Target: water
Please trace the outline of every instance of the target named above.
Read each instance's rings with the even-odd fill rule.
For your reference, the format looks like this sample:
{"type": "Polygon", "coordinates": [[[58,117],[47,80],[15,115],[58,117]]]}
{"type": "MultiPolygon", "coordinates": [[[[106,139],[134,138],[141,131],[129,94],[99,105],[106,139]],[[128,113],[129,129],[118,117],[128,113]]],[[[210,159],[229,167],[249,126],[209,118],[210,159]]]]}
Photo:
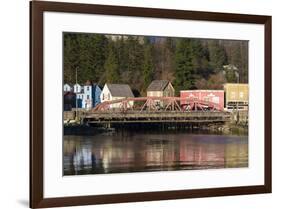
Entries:
{"type": "Polygon", "coordinates": [[[64,168],[64,175],[99,174],[114,173],[157,171],[185,170],[200,169],[234,168],[243,167],[248,167],[248,136],[219,135],[182,133],[141,133],[119,132],[111,134],[101,134],[93,136],[72,136],[70,135],[64,136],[64,156],[63,160],[64,168]]]}

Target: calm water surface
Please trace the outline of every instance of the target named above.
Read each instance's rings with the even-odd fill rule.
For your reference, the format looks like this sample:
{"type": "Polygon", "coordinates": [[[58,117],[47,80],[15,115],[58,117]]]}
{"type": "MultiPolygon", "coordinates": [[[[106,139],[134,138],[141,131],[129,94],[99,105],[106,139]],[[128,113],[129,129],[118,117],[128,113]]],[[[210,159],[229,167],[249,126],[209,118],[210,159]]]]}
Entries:
{"type": "Polygon", "coordinates": [[[121,132],[110,134],[101,134],[93,136],[64,136],[64,156],[63,160],[64,168],[64,175],[96,174],[134,172],[157,171],[179,170],[200,169],[248,167],[248,136],[218,135],[204,135],[185,133],[150,133],[145,134],[135,133],[121,132]]]}

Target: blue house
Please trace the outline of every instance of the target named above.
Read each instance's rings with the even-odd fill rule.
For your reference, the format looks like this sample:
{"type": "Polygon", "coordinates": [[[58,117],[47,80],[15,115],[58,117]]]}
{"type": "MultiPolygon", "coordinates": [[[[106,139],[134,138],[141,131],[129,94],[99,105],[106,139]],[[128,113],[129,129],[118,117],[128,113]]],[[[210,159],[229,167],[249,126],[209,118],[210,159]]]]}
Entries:
{"type": "Polygon", "coordinates": [[[89,109],[94,107],[101,102],[100,99],[101,90],[99,86],[97,84],[93,84],[92,82],[88,80],[84,85],[79,92],[76,92],[78,108],[82,108],[89,109]]]}

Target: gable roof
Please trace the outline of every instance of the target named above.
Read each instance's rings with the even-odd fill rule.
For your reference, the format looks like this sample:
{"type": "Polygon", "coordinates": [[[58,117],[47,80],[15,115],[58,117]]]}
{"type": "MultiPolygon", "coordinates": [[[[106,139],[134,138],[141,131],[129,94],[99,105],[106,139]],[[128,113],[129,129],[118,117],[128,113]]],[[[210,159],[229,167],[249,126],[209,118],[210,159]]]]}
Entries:
{"type": "Polygon", "coordinates": [[[155,80],[151,82],[147,89],[147,91],[163,91],[169,83],[169,81],[167,80],[155,80]]]}
{"type": "Polygon", "coordinates": [[[134,97],[134,96],[131,89],[129,85],[125,84],[106,84],[110,92],[113,97],[134,97]]]}

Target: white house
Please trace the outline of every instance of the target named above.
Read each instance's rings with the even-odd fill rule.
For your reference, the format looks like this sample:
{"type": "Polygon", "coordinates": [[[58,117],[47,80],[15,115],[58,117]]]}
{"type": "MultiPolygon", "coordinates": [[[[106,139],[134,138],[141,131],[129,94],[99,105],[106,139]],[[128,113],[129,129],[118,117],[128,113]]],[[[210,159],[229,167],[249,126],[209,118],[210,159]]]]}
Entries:
{"type": "MultiPolygon", "coordinates": [[[[108,84],[106,83],[103,88],[102,93],[101,91],[100,97],[101,103],[106,101],[110,101],[127,98],[133,98],[134,96],[131,89],[129,85],[125,84],[108,84]]],[[[110,108],[116,109],[114,108],[120,108],[122,104],[118,103],[114,103],[116,104],[112,104],[111,103],[110,108]]],[[[130,106],[133,107],[134,103],[133,101],[130,101],[128,105],[128,109],[130,106]]]]}
{"type": "Polygon", "coordinates": [[[76,95],[76,100],[78,100],[74,103],[77,103],[77,107],[79,108],[83,108],[90,109],[94,107],[98,104],[100,103],[100,95],[101,91],[100,87],[96,84],[94,84],[90,81],[89,80],[82,86],[79,84],[75,84],[73,88],[74,88],[74,92],[76,95]]]}
{"type": "Polygon", "coordinates": [[[73,87],[74,94],[75,93],[81,93],[82,89],[82,86],[80,84],[76,83],[73,87]]]}
{"type": "Polygon", "coordinates": [[[82,103],[82,108],[90,109],[91,108],[95,107],[96,105],[100,103],[100,97],[101,91],[100,87],[96,84],[95,84],[88,80],[85,84],[83,88],[82,103]]]}
{"type": "Polygon", "coordinates": [[[63,87],[65,93],[66,92],[71,92],[72,90],[72,88],[69,84],[65,83],[63,87]]]}

